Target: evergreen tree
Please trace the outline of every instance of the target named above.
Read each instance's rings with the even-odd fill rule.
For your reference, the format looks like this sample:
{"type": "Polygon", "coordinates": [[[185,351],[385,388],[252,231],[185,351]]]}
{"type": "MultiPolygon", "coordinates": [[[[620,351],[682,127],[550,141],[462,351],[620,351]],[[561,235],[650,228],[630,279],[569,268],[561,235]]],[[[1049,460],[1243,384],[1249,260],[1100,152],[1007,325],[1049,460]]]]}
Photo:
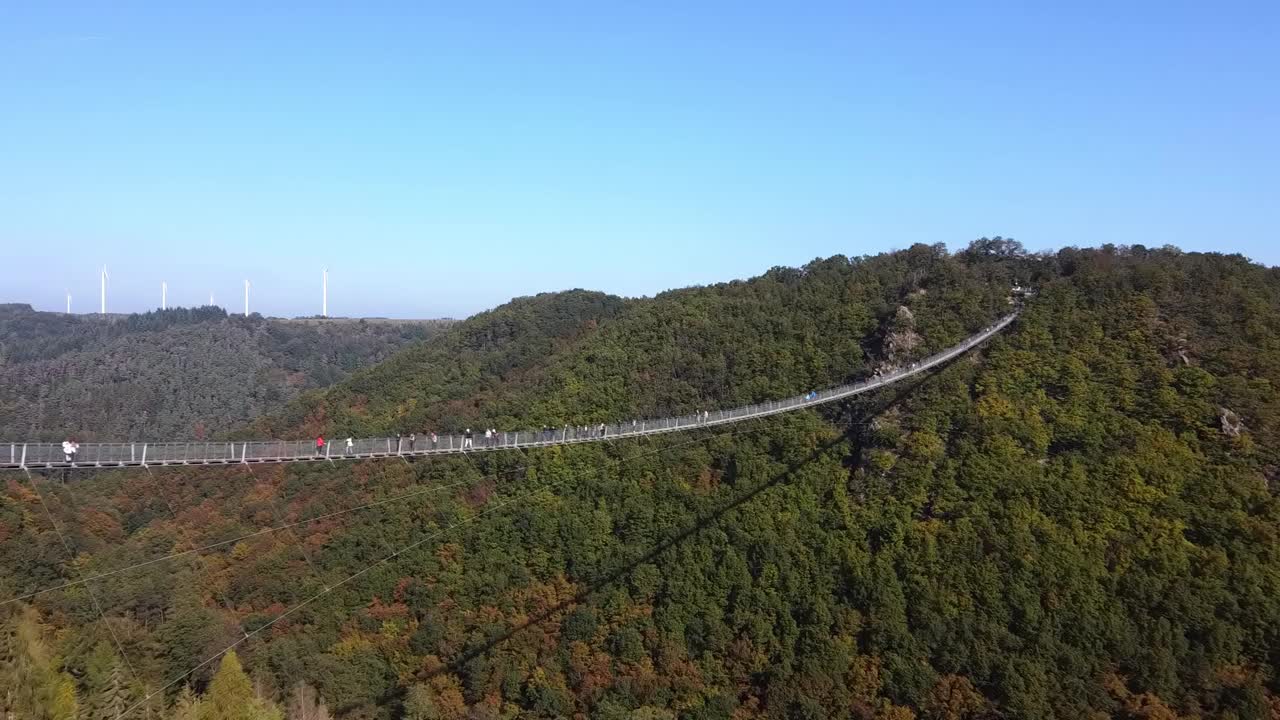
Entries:
{"type": "Polygon", "coordinates": [[[185,685],[176,700],[170,716],[171,720],[200,720],[201,712],[201,703],[200,698],[194,694],[189,685],[185,685]]]}
{"type": "Polygon", "coordinates": [[[111,668],[105,687],[94,700],[89,720],[119,720],[132,705],[132,700],[120,664],[114,663],[111,668]]]}
{"type": "Polygon", "coordinates": [[[331,720],[326,704],[314,688],[304,682],[297,682],[291,694],[286,714],[287,720],[331,720]]]}
{"type": "Polygon", "coordinates": [[[55,685],[49,708],[49,720],[76,720],[79,713],[79,707],[74,680],[65,673],[61,673],[55,685]]]}
{"type": "Polygon", "coordinates": [[[21,613],[9,619],[4,628],[3,644],[0,648],[0,690],[4,691],[0,699],[0,709],[17,717],[22,717],[37,712],[43,700],[39,679],[37,660],[32,654],[40,652],[38,645],[33,646],[34,638],[29,626],[30,622],[28,613],[21,613]]]}
{"type": "Polygon", "coordinates": [[[79,707],[75,686],[71,676],[60,670],[60,662],[53,654],[44,639],[44,630],[37,612],[31,608],[23,608],[7,619],[0,634],[0,712],[9,717],[37,720],[74,720],[79,707]]]}
{"type": "Polygon", "coordinates": [[[115,720],[126,712],[138,699],[130,686],[123,667],[110,643],[103,641],[96,645],[87,662],[85,679],[89,694],[84,720],[115,720]]]}
{"type": "MultiPolygon", "coordinates": [[[[105,582],[146,677],[169,677],[196,664],[239,623],[255,626],[316,591],[322,575],[367,568],[324,605],[297,612],[262,635],[254,663],[260,699],[231,655],[203,703],[190,696],[174,720],[280,717],[262,696],[306,678],[351,720],[418,720],[515,717],[866,718],[1031,718],[1280,717],[1280,351],[1280,271],[1217,255],[1109,248],[1031,256],[999,237],[956,257],[926,245],[874,258],[834,258],[747,281],[627,301],[577,292],[523,299],[459,324],[438,338],[264,421],[273,437],[341,429],[340,436],[465,427],[533,427],[656,415],[775,398],[853,379],[951,344],[1004,313],[1013,279],[1038,286],[1015,325],[979,350],[910,383],[812,411],[788,414],[719,433],[418,462],[279,466],[251,475],[175,467],[155,479],[131,471],[98,473],[50,490],[54,511],[87,540],[81,556],[89,572],[124,566],[287,520],[328,517],[299,526],[300,544],[277,535],[252,536],[184,573],[123,573],[105,582]],[[190,538],[148,497],[165,481],[190,538]],[[378,503],[390,493],[436,485],[442,492],[378,503]],[[376,563],[384,545],[404,549],[394,562],[376,563]],[[377,514],[344,511],[377,502],[377,514]]],[[[110,643],[95,649],[89,612],[69,593],[41,598],[60,611],[59,645],[16,641],[16,624],[5,625],[2,671],[7,686],[30,689],[62,647],[80,648],[88,705],[116,671],[110,643]]],[[[55,584],[65,553],[24,518],[44,513],[26,485],[11,483],[0,497],[0,586],[55,584]]],[[[289,720],[324,720],[318,696],[294,693],[289,720]]]]}
{"type": "Polygon", "coordinates": [[[268,701],[258,699],[255,695],[252,682],[244,670],[235,652],[230,650],[222,659],[219,666],[201,703],[200,720],[280,720],[281,712],[268,701]]]}

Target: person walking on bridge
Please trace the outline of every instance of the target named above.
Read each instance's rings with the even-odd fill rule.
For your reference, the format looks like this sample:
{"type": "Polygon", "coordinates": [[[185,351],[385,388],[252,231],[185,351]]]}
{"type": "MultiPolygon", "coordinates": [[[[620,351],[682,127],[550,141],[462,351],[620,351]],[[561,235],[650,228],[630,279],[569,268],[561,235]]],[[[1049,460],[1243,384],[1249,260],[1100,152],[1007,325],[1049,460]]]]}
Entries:
{"type": "Polygon", "coordinates": [[[354,455],[353,441],[353,437],[347,437],[345,441],[345,448],[344,455],[354,455]]]}
{"type": "Polygon", "coordinates": [[[473,447],[473,432],[469,427],[465,430],[463,438],[462,449],[465,450],[473,447]]]}
{"type": "Polygon", "coordinates": [[[62,442],[62,447],[64,455],[65,461],[70,464],[73,460],[73,451],[74,453],[72,442],[69,438],[62,442]]]}
{"type": "Polygon", "coordinates": [[[315,453],[317,456],[323,454],[325,445],[325,441],[322,435],[318,436],[315,442],[315,453]]]}

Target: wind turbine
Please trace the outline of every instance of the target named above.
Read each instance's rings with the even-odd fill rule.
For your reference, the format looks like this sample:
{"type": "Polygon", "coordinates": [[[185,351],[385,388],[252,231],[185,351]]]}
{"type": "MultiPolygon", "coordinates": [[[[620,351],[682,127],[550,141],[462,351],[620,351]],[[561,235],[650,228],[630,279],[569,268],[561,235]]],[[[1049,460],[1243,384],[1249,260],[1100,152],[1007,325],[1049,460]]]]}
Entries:
{"type": "Polygon", "coordinates": [[[100,279],[101,295],[100,314],[105,316],[106,310],[106,291],[107,283],[109,278],[106,266],[103,266],[101,273],[100,279]]]}
{"type": "Polygon", "coordinates": [[[161,284],[162,298],[162,303],[161,310],[167,310],[167,282],[163,280],[161,284]]]}
{"type": "Polygon", "coordinates": [[[247,318],[249,314],[249,305],[250,283],[249,279],[244,279],[244,316],[247,318]]]}
{"type": "Polygon", "coordinates": [[[322,282],[322,317],[327,317],[327,268],[323,269],[322,282]]]}

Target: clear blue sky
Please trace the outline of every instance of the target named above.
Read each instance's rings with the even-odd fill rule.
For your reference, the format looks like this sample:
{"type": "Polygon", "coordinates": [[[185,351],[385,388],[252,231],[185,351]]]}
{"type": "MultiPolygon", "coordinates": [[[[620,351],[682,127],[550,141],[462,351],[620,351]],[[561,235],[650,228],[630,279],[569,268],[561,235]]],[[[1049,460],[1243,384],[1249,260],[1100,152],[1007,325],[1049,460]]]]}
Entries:
{"type": "Polygon", "coordinates": [[[239,308],[241,278],[253,280],[255,310],[286,315],[318,312],[320,268],[331,267],[331,314],[409,316],[467,315],[516,295],[579,286],[632,295],[749,275],[831,254],[869,254],[922,241],[960,247],[976,236],[1003,234],[1036,249],[1112,242],[1237,251],[1274,266],[1280,257],[1280,3],[1189,2],[1023,3],[464,2],[460,3],[287,3],[59,2],[0,4],[0,298],[58,310],[69,287],[77,310],[97,309],[97,267],[110,265],[114,311],[158,306],[160,280],[168,280],[171,304],[202,304],[213,290],[221,304],[239,308]]]}

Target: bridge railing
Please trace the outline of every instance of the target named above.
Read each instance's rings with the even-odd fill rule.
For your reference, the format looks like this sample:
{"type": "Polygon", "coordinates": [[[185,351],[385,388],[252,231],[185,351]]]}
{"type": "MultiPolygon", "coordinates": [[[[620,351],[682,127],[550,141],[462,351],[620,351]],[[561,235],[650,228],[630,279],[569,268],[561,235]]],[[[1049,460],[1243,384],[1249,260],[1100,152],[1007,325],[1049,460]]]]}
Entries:
{"type": "MultiPolygon", "coordinates": [[[[425,455],[590,442],[605,439],[672,432],[700,426],[714,426],[825,403],[883,386],[950,360],[980,344],[1013,321],[1018,314],[1014,313],[960,344],[905,367],[858,382],[783,399],[724,409],[653,419],[641,419],[603,425],[564,426],[548,430],[499,431],[494,437],[485,438],[483,429],[468,436],[463,433],[438,434],[433,442],[429,434],[394,438],[353,438],[349,449],[344,438],[332,438],[322,448],[309,440],[232,441],[204,441],[153,443],[85,443],[75,455],[73,466],[122,466],[239,463],[322,460],[358,457],[425,455]]],[[[60,443],[0,443],[0,467],[64,467],[68,465],[60,443]]]]}

